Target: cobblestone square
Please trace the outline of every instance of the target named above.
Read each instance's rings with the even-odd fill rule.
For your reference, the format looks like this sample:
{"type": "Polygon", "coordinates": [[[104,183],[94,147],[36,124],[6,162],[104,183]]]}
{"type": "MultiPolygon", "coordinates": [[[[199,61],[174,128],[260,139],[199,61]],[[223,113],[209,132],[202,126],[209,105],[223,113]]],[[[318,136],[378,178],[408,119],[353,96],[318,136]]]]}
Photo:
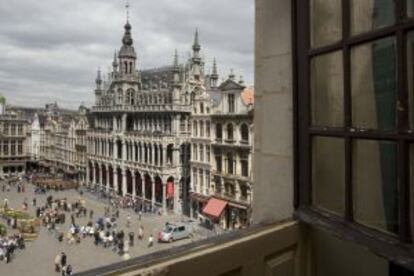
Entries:
{"type": "MultiPolygon", "coordinates": [[[[87,237],[81,240],[81,244],[69,244],[66,240],[62,242],[58,241],[54,232],[49,232],[46,228],[42,226],[38,237],[35,241],[26,243],[26,249],[22,250],[16,250],[11,263],[7,264],[4,261],[0,262],[0,275],[19,276],[26,275],[37,276],[60,275],[54,271],[54,259],[57,254],[64,251],[68,257],[68,264],[72,265],[74,272],[78,272],[113,263],[122,261],[122,257],[112,251],[112,247],[105,248],[100,245],[95,247],[93,237],[87,237]]],[[[167,221],[173,223],[185,219],[185,217],[175,216],[162,216],[144,213],[140,222],[136,213],[129,209],[120,209],[120,216],[117,230],[123,230],[126,234],[132,231],[135,233],[135,239],[134,246],[129,248],[129,253],[132,258],[165,249],[189,243],[211,234],[206,230],[195,227],[193,237],[171,243],[160,243],[156,242],[152,248],[148,248],[147,244],[149,235],[151,232],[156,240],[157,233],[163,229],[167,221]],[[144,228],[144,240],[138,241],[137,237],[138,229],[141,224],[144,228]],[[126,217],[131,214],[131,223],[128,229],[126,225],[126,217]]],[[[24,193],[17,193],[17,189],[13,186],[9,192],[0,192],[0,202],[3,203],[4,198],[7,198],[10,207],[21,210],[23,201],[26,199],[29,204],[28,212],[35,216],[35,209],[32,205],[32,199],[36,196],[37,202],[37,206],[44,206],[47,196],[51,195],[55,198],[67,198],[67,202],[75,202],[81,195],[76,190],[59,191],[57,192],[51,191],[44,195],[34,195],[34,186],[26,184],[27,191],[24,193]]],[[[84,193],[82,197],[86,202],[86,208],[94,210],[94,223],[98,217],[103,217],[105,203],[95,197],[95,195],[84,193]]],[[[66,223],[57,225],[64,233],[68,232],[71,223],[70,214],[66,213],[66,223]]],[[[89,217],[76,218],[76,224],[83,226],[89,221],[89,217]]],[[[5,220],[1,218],[1,223],[7,224],[5,220]]]]}

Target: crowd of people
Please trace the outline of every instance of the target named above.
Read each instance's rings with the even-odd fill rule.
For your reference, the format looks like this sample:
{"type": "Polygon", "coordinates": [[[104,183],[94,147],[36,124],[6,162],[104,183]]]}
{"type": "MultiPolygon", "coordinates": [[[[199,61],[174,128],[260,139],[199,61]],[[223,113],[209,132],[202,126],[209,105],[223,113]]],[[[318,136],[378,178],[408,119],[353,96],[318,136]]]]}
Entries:
{"type": "MultiPolygon", "coordinates": [[[[120,218],[120,208],[131,208],[137,215],[139,223],[144,213],[161,214],[157,209],[147,204],[128,197],[121,197],[114,194],[107,195],[106,202],[102,214],[94,214],[94,210],[88,207],[84,198],[82,190],[78,190],[80,196],[75,200],[64,197],[58,198],[59,193],[48,193],[48,187],[36,187],[33,195],[26,195],[22,204],[22,209],[35,212],[35,216],[48,231],[59,242],[75,246],[87,239],[92,239],[94,246],[109,250],[125,259],[129,259],[130,248],[135,246],[139,243],[144,246],[153,248],[155,239],[150,228],[145,230],[142,224],[137,227],[132,224],[133,219],[130,214],[126,215],[125,220],[122,224],[120,218]],[[47,194],[46,201],[37,199],[36,197],[45,198],[38,194],[47,194]],[[26,197],[32,196],[30,203],[26,197]],[[69,227],[67,223],[70,219],[69,227]]],[[[12,259],[16,249],[24,249],[24,238],[20,235],[13,235],[8,237],[0,238],[0,258],[8,263],[12,259]]],[[[64,252],[59,252],[53,261],[55,272],[64,275],[71,275],[73,272],[73,266],[68,263],[67,257],[64,252]]],[[[2,192],[9,192],[12,188],[16,189],[17,193],[27,193],[27,182],[21,180],[5,181],[2,182],[2,192]]],[[[15,228],[16,221],[8,221],[8,225],[11,229],[15,228]]],[[[6,197],[3,205],[8,205],[9,203],[6,197]]]]}
{"type": "Polygon", "coordinates": [[[11,261],[14,256],[14,254],[17,249],[21,250],[25,249],[25,243],[24,239],[21,234],[14,234],[16,235],[11,235],[7,237],[0,237],[0,260],[2,260],[6,262],[7,263],[11,262],[11,261]]]}

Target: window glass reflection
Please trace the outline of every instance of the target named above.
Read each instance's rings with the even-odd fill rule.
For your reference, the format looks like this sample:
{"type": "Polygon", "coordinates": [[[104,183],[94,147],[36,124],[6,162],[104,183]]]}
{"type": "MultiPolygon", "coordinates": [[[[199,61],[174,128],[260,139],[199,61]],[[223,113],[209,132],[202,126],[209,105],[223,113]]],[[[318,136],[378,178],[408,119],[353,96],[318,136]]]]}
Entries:
{"type": "Polygon", "coordinates": [[[398,76],[397,75],[397,64],[396,43],[394,37],[389,37],[352,48],[351,57],[352,114],[353,126],[360,128],[391,130],[396,128],[396,107],[397,85],[398,76]]]}
{"type": "Polygon", "coordinates": [[[397,234],[398,232],[398,189],[397,166],[397,145],[392,142],[365,140],[355,140],[353,147],[353,162],[352,171],[353,191],[354,217],[355,221],[370,227],[397,234]]]}
{"type": "Polygon", "coordinates": [[[385,27],[391,25],[395,23],[395,5],[394,0],[350,0],[351,10],[351,34],[357,34],[373,30],[378,28],[385,27]]]}
{"type": "Polygon", "coordinates": [[[314,206],[330,211],[342,216],[344,214],[345,206],[344,199],[345,201],[345,147],[344,140],[339,138],[321,137],[316,137],[313,139],[312,150],[312,201],[314,206]]]}
{"type": "Polygon", "coordinates": [[[312,125],[317,126],[321,126],[338,127],[343,126],[344,117],[343,106],[343,69],[342,52],[338,51],[338,52],[326,54],[313,58],[311,62],[311,113],[312,125]]]}
{"type": "Polygon", "coordinates": [[[341,0],[311,0],[311,43],[312,47],[318,47],[322,46],[339,41],[342,37],[342,17],[341,0]]]}

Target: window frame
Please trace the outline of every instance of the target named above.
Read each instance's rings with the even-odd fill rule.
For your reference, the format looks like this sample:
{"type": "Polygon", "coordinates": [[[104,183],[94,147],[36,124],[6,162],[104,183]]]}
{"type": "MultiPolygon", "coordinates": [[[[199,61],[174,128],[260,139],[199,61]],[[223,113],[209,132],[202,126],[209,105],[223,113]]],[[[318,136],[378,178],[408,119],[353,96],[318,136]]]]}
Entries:
{"type": "Polygon", "coordinates": [[[404,266],[414,269],[414,256],[409,251],[414,249],[412,241],[410,215],[414,210],[410,210],[409,147],[414,145],[414,136],[411,132],[409,122],[407,56],[407,36],[410,31],[414,31],[414,18],[408,18],[406,11],[406,0],[395,0],[395,24],[355,35],[351,35],[351,0],[342,0],[342,40],[316,48],[311,48],[311,30],[310,1],[295,0],[293,4],[293,17],[292,22],[294,32],[292,36],[293,54],[294,100],[294,149],[295,163],[294,167],[295,185],[294,203],[297,217],[305,222],[326,230],[344,239],[352,240],[367,246],[372,250],[404,266]],[[399,231],[397,237],[368,227],[357,223],[353,220],[352,177],[352,142],[356,139],[363,139],[396,142],[398,147],[397,164],[398,183],[399,231]],[[396,129],[392,131],[375,130],[361,131],[352,126],[351,69],[351,49],[355,46],[392,36],[396,37],[396,47],[398,75],[396,96],[398,104],[396,113],[397,119],[396,129]],[[312,165],[312,138],[315,136],[344,138],[345,143],[345,212],[343,218],[316,208],[312,206],[312,165]],[[344,97],[344,128],[312,127],[311,122],[311,59],[322,54],[332,53],[341,50],[343,59],[344,97]]]}

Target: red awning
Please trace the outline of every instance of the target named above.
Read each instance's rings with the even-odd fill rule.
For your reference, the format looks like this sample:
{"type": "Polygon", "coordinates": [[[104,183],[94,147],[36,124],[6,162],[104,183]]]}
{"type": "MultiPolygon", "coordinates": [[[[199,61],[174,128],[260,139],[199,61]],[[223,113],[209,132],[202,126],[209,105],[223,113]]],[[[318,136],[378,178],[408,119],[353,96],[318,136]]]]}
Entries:
{"type": "Polygon", "coordinates": [[[219,218],[227,204],[227,202],[225,201],[214,198],[211,198],[208,202],[206,206],[204,207],[203,212],[206,215],[211,216],[215,218],[219,218]]]}

